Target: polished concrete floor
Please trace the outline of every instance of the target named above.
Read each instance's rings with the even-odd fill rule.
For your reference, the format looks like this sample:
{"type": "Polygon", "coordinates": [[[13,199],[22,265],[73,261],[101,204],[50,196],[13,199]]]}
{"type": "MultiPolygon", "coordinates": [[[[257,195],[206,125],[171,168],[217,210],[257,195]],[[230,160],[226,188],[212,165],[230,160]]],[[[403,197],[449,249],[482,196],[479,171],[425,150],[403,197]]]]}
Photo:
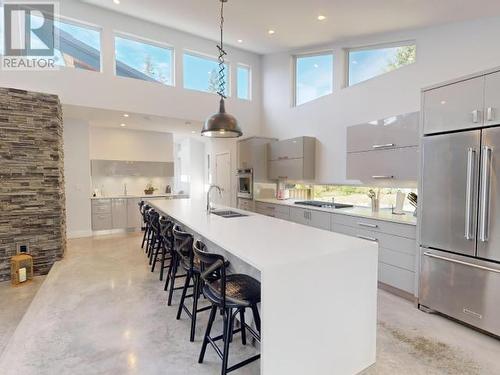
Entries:
{"type": "MultiPolygon", "coordinates": [[[[163,287],[156,274],[149,272],[144,254],[139,249],[140,238],[137,234],[70,240],[66,258],[55,265],[36,295],[18,326],[0,358],[1,374],[168,374],[218,374],[221,362],[209,347],[205,363],[200,365],[197,361],[202,333],[207,316],[200,316],[196,342],[190,343],[188,339],[189,323],[185,317],[180,321],[175,320],[177,298],[172,307],[166,307],[163,287]]],[[[420,312],[410,303],[388,293],[379,291],[378,362],[362,375],[395,374],[429,375],[438,374],[500,374],[500,341],[439,316],[420,312]]],[[[24,290],[0,287],[0,300],[18,313],[26,309],[27,303],[21,303],[18,294],[24,290]]],[[[237,337],[232,346],[231,360],[236,361],[254,353],[252,346],[243,347],[237,337]]],[[[260,373],[258,362],[234,372],[243,375],[260,373]]],[[[18,323],[0,312],[0,328],[8,324],[12,327],[18,323]]]]}
{"type": "Polygon", "coordinates": [[[0,354],[1,354],[25,313],[35,295],[38,291],[46,276],[39,276],[34,278],[32,280],[17,286],[13,287],[10,281],[0,283],[0,354]]]}

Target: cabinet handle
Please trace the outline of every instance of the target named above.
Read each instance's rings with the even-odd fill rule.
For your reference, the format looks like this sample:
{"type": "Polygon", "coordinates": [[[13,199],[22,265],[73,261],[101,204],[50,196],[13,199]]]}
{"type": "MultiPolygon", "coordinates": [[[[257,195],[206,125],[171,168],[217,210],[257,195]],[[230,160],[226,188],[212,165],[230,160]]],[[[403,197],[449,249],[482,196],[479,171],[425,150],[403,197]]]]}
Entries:
{"type": "Polygon", "coordinates": [[[487,110],[487,121],[493,121],[494,119],[494,112],[492,107],[488,107],[487,110]]]}
{"type": "Polygon", "coordinates": [[[374,149],[389,148],[397,146],[393,143],[388,143],[390,144],[373,145],[372,148],[374,149]]]}
{"type": "Polygon", "coordinates": [[[357,235],[358,238],[366,240],[373,242],[378,242],[378,239],[373,237],[365,236],[361,235],[357,235]]]}
{"type": "Polygon", "coordinates": [[[394,179],[394,176],[390,175],[385,176],[381,175],[376,175],[372,176],[372,179],[394,179]]]}
{"type": "Polygon", "coordinates": [[[360,226],[372,228],[378,228],[378,225],[374,224],[365,223],[361,222],[358,222],[359,227],[360,226]]]}
{"type": "Polygon", "coordinates": [[[473,123],[477,123],[479,122],[480,112],[479,110],[476,110],[472,111],[472,117],[473,123]]]}

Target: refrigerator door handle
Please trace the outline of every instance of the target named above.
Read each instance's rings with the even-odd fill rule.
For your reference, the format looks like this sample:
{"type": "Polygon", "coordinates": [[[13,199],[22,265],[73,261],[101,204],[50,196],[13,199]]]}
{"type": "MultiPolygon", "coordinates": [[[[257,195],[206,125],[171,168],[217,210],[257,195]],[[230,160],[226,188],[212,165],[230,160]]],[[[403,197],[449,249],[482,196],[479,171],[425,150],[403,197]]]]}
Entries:
{"type": "Polygon", "coordinates": [[[474,168],[475,162],[475,157],[476,151],[472,148],[468,148],[467,153],[467,170],[466,193],[465,216],[465,238],[468,240],[472,240],[474,237],[472,225],[473,221],[472,219],[473,209],[473,187],[475,172],[474,168]]]}
{"type": "Polygon", "coordinates": [[[491,159],[492,149],[488,146],[483,146],[481,166],[482,171],[481,180],[480,208],[480,219],[479,240],[482,242],[487,242],[489,237],[490,193],[491,167],[491,159]]]}
{"type": "Polygon", "coordinates": [[[423,255],[428,257],[442,260],[447,261],[454,263],[463,265],[474,268],[481,269],[487,271],[496,273],[500,273],[500,269],[497,269],[467,262],[448,257],[446,257],[434,254],[430,252],[424,252],[423,255]]]}

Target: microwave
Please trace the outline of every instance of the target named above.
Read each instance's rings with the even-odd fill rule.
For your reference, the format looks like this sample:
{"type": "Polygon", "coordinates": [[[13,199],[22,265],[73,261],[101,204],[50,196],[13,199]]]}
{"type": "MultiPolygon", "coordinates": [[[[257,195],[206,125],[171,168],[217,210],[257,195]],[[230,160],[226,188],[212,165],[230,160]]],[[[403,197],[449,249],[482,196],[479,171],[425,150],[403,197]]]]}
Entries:
{"type": "Polygon", "coordinates": [[[240,198],[253,199],[253,169],[237,169],[237,196],[240,198]]]}

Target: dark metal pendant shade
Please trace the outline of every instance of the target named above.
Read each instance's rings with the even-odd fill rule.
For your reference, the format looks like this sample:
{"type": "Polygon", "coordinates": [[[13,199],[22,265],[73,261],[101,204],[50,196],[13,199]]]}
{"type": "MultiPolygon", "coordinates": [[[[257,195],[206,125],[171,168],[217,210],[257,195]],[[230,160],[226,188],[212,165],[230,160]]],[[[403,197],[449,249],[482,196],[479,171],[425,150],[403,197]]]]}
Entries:
{"type": "Polygon", "coordinates": [[[219,112],[213,115],[207,119],[201,132],[203,136],[218,138],[234,138],[242,136],[242,132],[239,126],[236,118],[230,114],[226,113],[225,108],[225,103],[223,98],[221,98],[220,103],[220,107],[219,112]]]}

